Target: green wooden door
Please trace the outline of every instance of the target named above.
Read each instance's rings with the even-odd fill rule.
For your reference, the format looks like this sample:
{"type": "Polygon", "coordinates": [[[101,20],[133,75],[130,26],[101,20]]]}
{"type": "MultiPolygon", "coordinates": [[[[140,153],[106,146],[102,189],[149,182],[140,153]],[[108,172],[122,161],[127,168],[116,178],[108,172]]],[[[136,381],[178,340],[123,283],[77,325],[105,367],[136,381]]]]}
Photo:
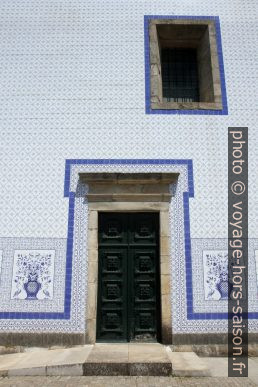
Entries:
{"type": "Polygon", "coordinates": [[[97,341],[146,341],[159,340],[160,299],[159,288],[159,218],[157,213],[99,213],[99,231],[98,235],[99,251],[98,286],[97,331],[97,341]]]}

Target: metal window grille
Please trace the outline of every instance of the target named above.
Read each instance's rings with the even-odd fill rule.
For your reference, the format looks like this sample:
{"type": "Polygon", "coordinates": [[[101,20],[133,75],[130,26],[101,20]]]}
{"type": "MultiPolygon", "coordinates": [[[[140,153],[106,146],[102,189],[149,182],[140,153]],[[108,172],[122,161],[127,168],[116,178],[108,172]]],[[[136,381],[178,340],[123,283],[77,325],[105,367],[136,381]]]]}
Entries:
{"type": "Polygon", "coordinates": [[[168,48],[162,50],[161,54],[162,70],[162,75],[163,97],[169,102],[199,102],[198,71],[196,49],[166,49],[168,48]]]}

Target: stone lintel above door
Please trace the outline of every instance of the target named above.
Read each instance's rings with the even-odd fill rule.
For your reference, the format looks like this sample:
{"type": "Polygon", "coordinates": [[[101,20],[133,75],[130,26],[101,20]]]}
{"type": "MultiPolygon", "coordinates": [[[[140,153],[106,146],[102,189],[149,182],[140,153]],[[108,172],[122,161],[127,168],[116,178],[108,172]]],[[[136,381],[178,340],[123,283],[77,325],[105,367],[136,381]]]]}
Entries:
{"type": "Polygon", "coordinates": [[[131,202],[129,201],[138,202],[169,202],[171,199],[170,185],[176,182],[178,177],[178,173],[80,173],[80,179],[83,183],[87,184],[89,188],[87,196],[89,202],[131,202]]]}

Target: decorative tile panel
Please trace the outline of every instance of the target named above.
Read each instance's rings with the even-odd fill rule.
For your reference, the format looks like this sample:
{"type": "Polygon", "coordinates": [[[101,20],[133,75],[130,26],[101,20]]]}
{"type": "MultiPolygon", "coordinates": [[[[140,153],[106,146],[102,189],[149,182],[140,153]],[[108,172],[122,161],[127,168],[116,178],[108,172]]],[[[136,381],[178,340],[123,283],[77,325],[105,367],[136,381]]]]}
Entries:
{"type": "MultiPolygon", "coordinates": [[[[211,311],[213,316],[218,318],[221,316],[227,317],[228,305],[226,297],[221,297],[220,288],[219,284],[221,283],[221,273],[225,273],[227,270],[226,258],[228,253],[227,248],[228,241],[226,238],[222,239],[209,239],[191,239],[192,249],[192,273],[193,279],[192,283],[193,303],[193,310],[196,314],[209,316],[208,315],[211,311]],[[209,283],[205,283],[206,276],[211,276],[211,282],[209,279],[209,283]],[[210,264],[213,262],[214,266],[207,266],[207,254],[210,264]],[[211,292],[209,284],[213,282],[215,283],[211,292]],[[208,296],[209,293],[213,295],[208,296]]],[[[250,239],[248,249],[249,249],[248,278],[248,294],[249,322],[251,329],[257,329],[257,321],[252,320],[257,317],[258,303],[258,297],[256,275],[255,252],[258,248],[258,239],[250,239]]]]}
{"type": "Polygon", "coordinates": [[[11,299],[30,300],[36,300],[53,299],[54,268],[55,250],[16,250],[14,253],[13,275],[12,282],[12,286],[11,299]]]}
{"type": "Polygon", "coordinates": [[[228,253],[224,251],[217,251],[215,250],[211,251],[203,251],[203,262],[204,282],[205,300],[228,300],[228,253]]]}
{"type": "Polygon", "coordinates": [[[48,331],[50,326],[48,322],[43,322],[48,319],[53,322],[52,327],[56,326],[56,329],[61,329],[62,323],[56,319],[61,316],[64,310],[65,298],[65,293],[66,245],[67,241],[63,239],[29,238],[0,238],[0,248],[3,252],[2,265],[2,270],[0,284],[0,294],[5,296],[0,298],[0,331],[38,331],[39,329],[43,331],[48,331]],[[48,296],[41,300],[37,298],[32,301],[26,298],[12,297],[15,292],[13,286],[13,281],[15,271],[14,255],[19,251],[42,252],[49,251],[54,253],[54,266],[55,272],[53,284],[52,295],[51,300],[48,296]]]}

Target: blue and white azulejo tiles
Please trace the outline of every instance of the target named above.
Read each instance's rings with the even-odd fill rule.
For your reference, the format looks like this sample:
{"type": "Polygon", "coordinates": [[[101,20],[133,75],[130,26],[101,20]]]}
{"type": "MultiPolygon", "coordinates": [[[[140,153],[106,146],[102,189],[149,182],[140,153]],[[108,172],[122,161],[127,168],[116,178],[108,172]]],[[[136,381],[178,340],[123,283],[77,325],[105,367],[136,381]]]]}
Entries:
{"type": "Polygon", "coordinates": [[[227,300],[229,296],[230,288],[230,282],[228,282],[228,251],[208,250],[203,252],[203,257],[204,279],[204,286],[205,300],[227,300]]]}
{"type": "Polygon", "coordinates": [[[12,282],[11,299],[30,300],[36,300],[53,299],[53,288],[54,268],[55,250],[15,250],[14,254],[13,273],[12,282]]]}

